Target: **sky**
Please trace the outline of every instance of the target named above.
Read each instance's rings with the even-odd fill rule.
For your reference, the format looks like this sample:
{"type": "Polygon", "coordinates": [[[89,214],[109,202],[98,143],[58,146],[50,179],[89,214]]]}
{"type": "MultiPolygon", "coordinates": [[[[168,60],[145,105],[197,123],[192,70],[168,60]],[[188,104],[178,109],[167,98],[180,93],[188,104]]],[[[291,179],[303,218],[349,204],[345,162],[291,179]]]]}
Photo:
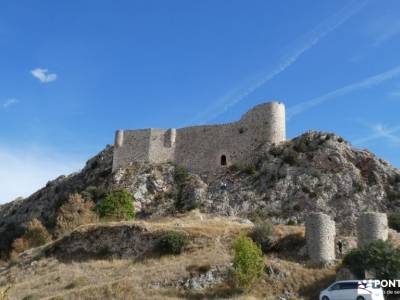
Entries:
{"type": "Polygon", "coordinates": [[[155,127],[166,128],[235,121],[253,105],[274,100],[282,101],[286,104],[288,137],[293,138],[308,130],[335,132],[349,141],[357,148],[368,149],[397,167],[400,162],[400,2],[396,0],[346,0],[324,1],[298,0],[168,0],[119,0],[52,1],[4,0],[0,2],[0,203],[27,196],[58,176],[80,170],[88,159],[113,142],[115,130],[155,127]]]}

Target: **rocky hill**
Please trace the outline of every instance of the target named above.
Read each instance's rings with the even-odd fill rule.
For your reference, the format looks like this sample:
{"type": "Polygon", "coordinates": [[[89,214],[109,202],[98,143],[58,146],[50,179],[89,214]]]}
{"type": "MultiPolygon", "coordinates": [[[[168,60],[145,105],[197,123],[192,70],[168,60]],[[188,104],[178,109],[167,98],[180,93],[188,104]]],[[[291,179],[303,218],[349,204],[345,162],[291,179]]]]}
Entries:
{"type": "Polygon", "coordinates": [[[51,182],[28,198],[15,201],[0,206],[0,251],[6,255],[12,241],[23,233],[26,222],[36,217],[52,232],[55,225],[58,210],[72,192],[81,193],[93,187],[104,189],[123,187],[131,191],[135,198],[135,206],[139,218],[171,215],[197,208],[202,212],[225,216],[256,217],[269,218],[276,223],[301,223],[305,214],[310,211],[321,211],[329,214],[335,219],[343,232],[351,232],[357,215],[362,211],[370,210],[386,212],[400,209],[400,171],[368,151],[355,149],[340,137],[332,133],[309,132],[280,145],[260,145],[254,155],[253,161],[246,165],[233,165],[214,174],[191,174],[180,167],[170,164],[139,164],[111,173],[113,147],[109,146],[89,161],[81,172],[66,176],[62,176],[51,182]]]}

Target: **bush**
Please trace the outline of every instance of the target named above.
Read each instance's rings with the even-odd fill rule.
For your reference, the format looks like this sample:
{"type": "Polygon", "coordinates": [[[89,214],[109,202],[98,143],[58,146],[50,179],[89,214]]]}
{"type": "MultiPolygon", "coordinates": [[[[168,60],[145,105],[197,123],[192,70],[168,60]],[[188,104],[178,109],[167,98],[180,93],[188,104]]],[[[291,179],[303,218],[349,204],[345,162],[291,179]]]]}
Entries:
{"type": "Polygon", "coordinates": [[[16,239],[12,242],[12,250],[16,252],[16,253],[20,253],[30,248],[29,244],[27,240],[21,237],[16,239]]]}
{"type": "Polygon", "coordinates": [[[38,219],[34,219],[29,222],[27,226],[27,230],[24,235],[23,238],[25,238],[29,243],[30,247],[37,247],[45,244],[51,240],[51,237],[47,230],[38,219]]]}
{"type": "Polygon", "coordinates": [[[250,288],[261,274],[264,268],[264,265],[261,248],[249,238],[245,236],[241,236],[233,243],[234,251],[233,266],[231,272],[233,279],[234,283],[237,287],[246,289],[250,288]]]}
{"type": "Polygon", "coordinates": [[[272,224],[268,221],[263,221],[265,222],[260,222],[255,224],[249,235],[252,240],[257,244],[258,244],[264,253],[268,252],[271,248],[273,243],[272,242],[273,228],[272,224]]]}
{"type": "Polygon", "coordinates": [[[288,149],[286,153],[284,154],[283,161],[288,164],[291,165],[292,165],[296,164],[298,160],[298,156],[299,156],[297,152],[292,149],[288,149]]]}
{"type": "Polygon", "coordinates": [[[389,227],[395,230],[400,232],[400,213],[398,212],[394,213],[392,213],[388,215],[388,223],[389,227]]]}
{"type": "Polygon", "coordinates": [[[124,189],[120,189],[122,190],[118,190],[110,192],[103,201],[99,204],[98,209],[99,216],[106,219],[119,221],[124,220],[128,220],[133,219],[135,215],[133,203],[134,199],[131,193],[124,189]]]}
{"type": "Polygon", "coordinates": [[[397,279],[400,275],[400,249],[396,248],[388,241],[374,241],[358,249],[351,250],[345,257],[343,261],[343,264],[350,269],[353,273],[361,278],[363,278],[365,271],[372,271],[377,279],[397,279]]]}
{"type": "Polygon", "coordinates": [[[45,244],[51,240],[51,237],[46,228],[42,224],[39,220],[33,219],[27,224],[27,228],[23,236],[14,240],[12,244],[12,250],[19,253],[31,248],[38,247],[45,244]]]}
{"type": "Polygon", "coordinates": [[[186,168],[182,167],[183,166],[176,165],[174,171],[174,196],[176,201],[175,205],[178,210],[182,210],[185,206],[183,196],[183,191],[190,177],[190,176],[186,168]]]}
{"type": "Polygon", "coordinates": [[[92,200],[86,200],[82,198],[79,194],[71,194],[67,202],[62,205],[59,210],[57,218],[57,230],[59,234],[64,234],[69,232],[81,225],[90,223],[94,223],[98,221],[98,217],[94,211],[95,205],[92,200]]]}
{"type": "Polygon", "coordinates": [[[301,139],[297,140],[293,148],[296,152],[304,153],[308,151],[308,148],[309,144],[308,140],[304,138],[299,138],[301,139]]]}
{"type": "Polygon", "coordinates": [[[88,186],[85,190],[81,192],[81,196],[86,200],[90,200],[97,204],[104,200],[109,192],[106,188],[102,187],[88,186]]]}
{"type": "Polygon", "coordinates": [[[157,248],[161,254],[178,254],[182,253],[184,247],[188,244],[188,240],[187,236],[179,232],[172,231],[165,233],[159,240],[157,246],[157,248]]]}
{"type": "Polygon", "coordinates": [[[229,170],[232,172],[237,172],[244,173],[248,175],[253,175],[257,173],[257,169],[255,165],[256,164],[243,164],[235,163],[229,166],[229,170]]]}
{"type": "Polygon", "coordinates": [[[174,179],[175,183],[179,185],[183,184],[188,180],[189,176],[189,174],[186,168],[182,167],[183,166],[176,165],[174,171],[174,179]]]}

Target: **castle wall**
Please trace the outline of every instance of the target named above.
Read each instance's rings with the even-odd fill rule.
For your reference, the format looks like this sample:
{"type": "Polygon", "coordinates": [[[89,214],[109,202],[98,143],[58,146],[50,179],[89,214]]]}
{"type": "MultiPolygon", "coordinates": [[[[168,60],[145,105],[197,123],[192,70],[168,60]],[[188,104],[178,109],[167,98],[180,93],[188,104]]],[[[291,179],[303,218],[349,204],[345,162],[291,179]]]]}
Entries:
{"type": "Polygon", "coordinates": [[[237,122],[220,125],[197,126],[178,129],[149,129],[129,131],[124,131],[122,135],[123,144],[121,141],[121,131],[117,132],[116,138],[113,169],[123,167],[134,161],[149,161],[155,163],[172,162],[181,165],[194,172],[209,172],[221,167],[221,157],[226,156],[226,166],[236,163],[247,163],[256,147],[264,142],[277,143],[286,140],[285,127],[285,108],[282,103],[272,102],[256,106],[248,112],[237,122]]]}
{"type": "Polygon", "coordinates": [[[121,139],[121,130],[116,131],[116,140],[114,149],[113,162],[113,170],[122,167],[128,166],[132,162],[144,162],[149,160],[150,144],[151,129],[143,129],[139,130],[124,130],[121,139]]]}
{"type": "Polygon", "coordinates": [[[149,161],[154,163],[173,162],[174,160],[175,148],[174,133],[173,135],[174,129],[165,130],[163,129],[151,129],[150,137],[149,154],[149,161]]]}

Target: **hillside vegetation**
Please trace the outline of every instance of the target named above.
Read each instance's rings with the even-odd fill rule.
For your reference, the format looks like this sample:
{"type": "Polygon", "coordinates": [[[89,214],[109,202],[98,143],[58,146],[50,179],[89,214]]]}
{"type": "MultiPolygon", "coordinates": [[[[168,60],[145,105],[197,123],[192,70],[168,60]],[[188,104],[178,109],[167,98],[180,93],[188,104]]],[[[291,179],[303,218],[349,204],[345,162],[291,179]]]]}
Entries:
{"type": "Polygon", "coordinates": [[[81,226],[65,237],[41,247],[29,250],[21,254],[11,266],[0,268],[0,290],[6,293],[6,299],[174,299],[182,298],[193,299],[225,298],[250,299],[274,299],[279,295],[292,299],[308,298],[316,295],[321,287],[333,280],[335,269],[317,269],[306,266],[305,261],[298,253],[299,249],[290,244],[291,237],[295,236],[304,238],[304,229],[299,226],[289,226],[279,225],[274,228],[276,243],[281,245],[263,257],[264,267],[260,278],[247,294],[240,289],[233,289],[229,283],[228,273],[233,256],[233,242],[241,234],[247,234],[253,225],[243,223],[241,219],[217,217],[210,217],[195,211],[175,218],[163,218],[149,222],[145,221],[114,222],[81,226]],[[159,236],[168,231],[184,232],[190,239],[181,255],[163,255],[158,251],[156,241],[159,236]],[[136,238],[132,240],[129,233],[133,233],[136,238]]]}

